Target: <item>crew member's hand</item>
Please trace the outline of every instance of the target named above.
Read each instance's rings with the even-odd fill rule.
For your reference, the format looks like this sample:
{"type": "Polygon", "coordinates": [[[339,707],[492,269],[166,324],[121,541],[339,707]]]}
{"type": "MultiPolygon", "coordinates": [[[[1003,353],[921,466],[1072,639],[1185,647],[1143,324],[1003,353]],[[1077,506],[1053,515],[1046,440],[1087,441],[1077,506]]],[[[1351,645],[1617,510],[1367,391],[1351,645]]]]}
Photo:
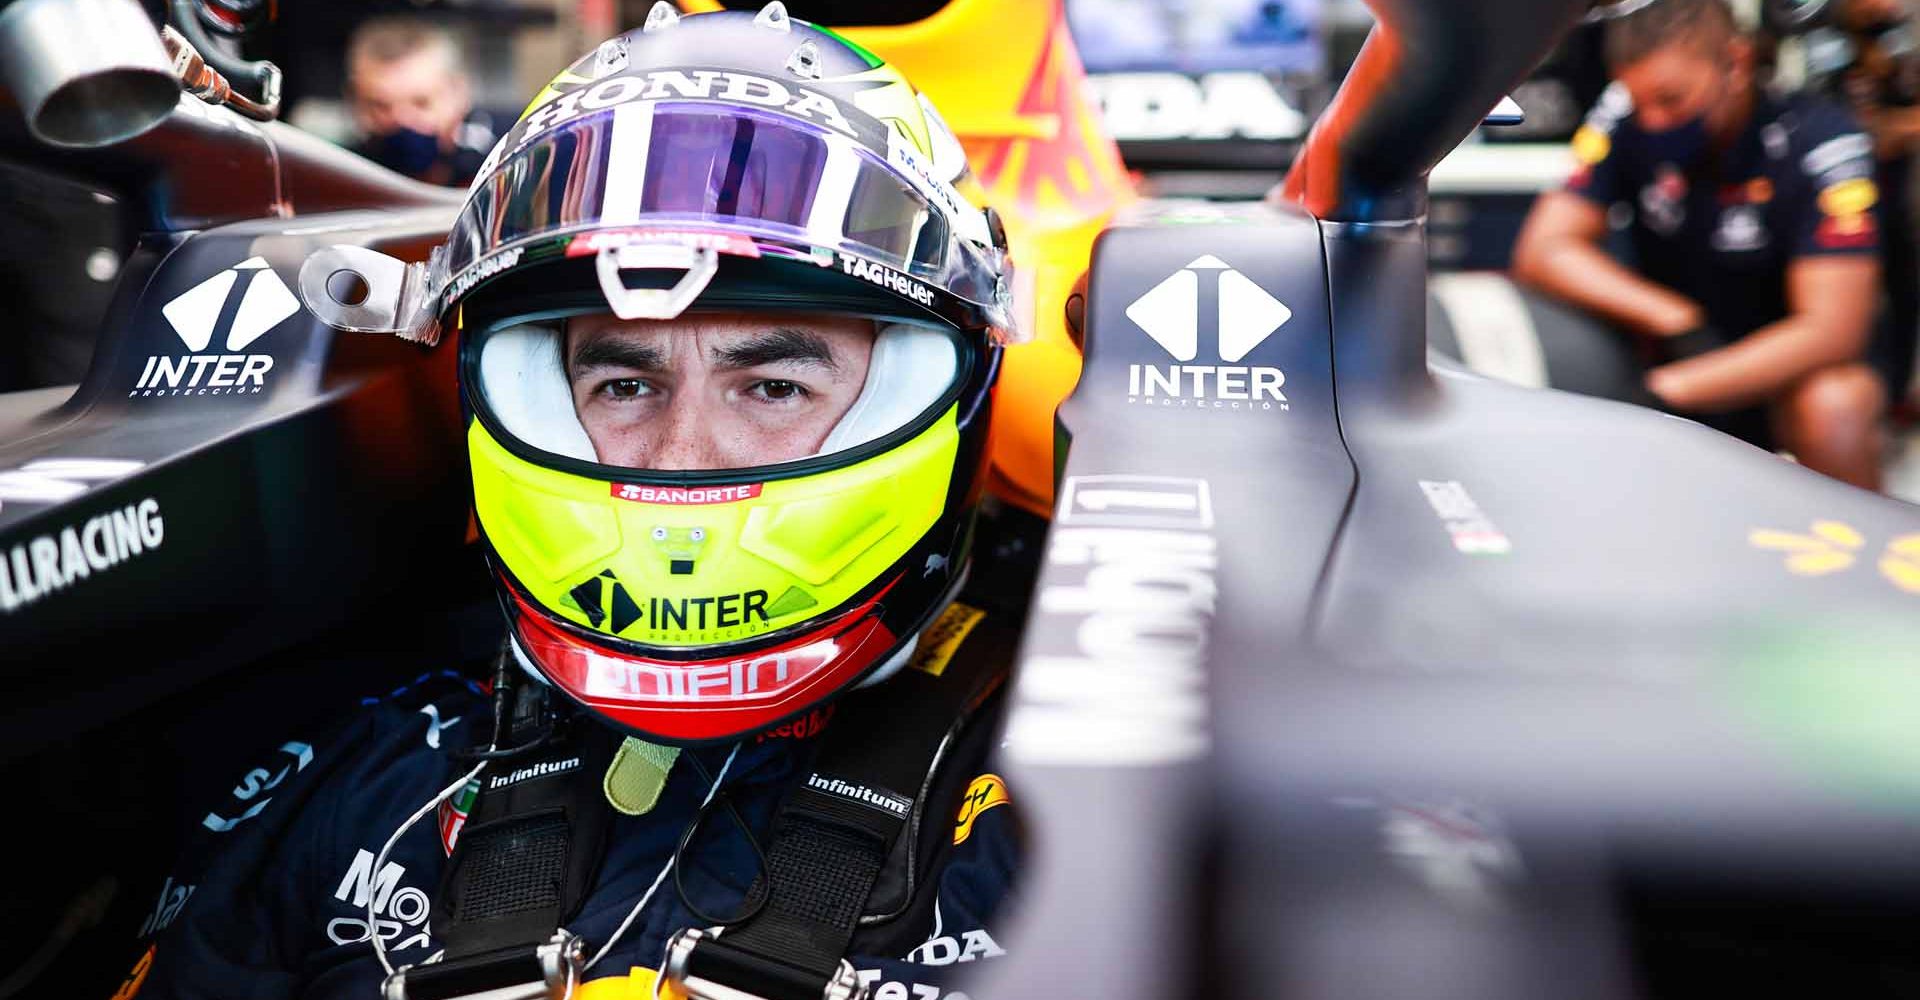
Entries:
{"type": "Polygon", "coordinates": [[[1706,328],[1705,312],[1699,304],[1667,289],[1662,288],[1670,301],[1663,304],[1658,313],[1651,318],[1648,327],[1650,333],[1659,338],[1676,338],[1706,328]]]}
{"type": "Polygon", "coordinates": [[[1669,362],[1682,360],[1704,354],[1724,346],[1729,342],[1719,330],[1709,324],[1701,324],[1683,332],[1671,336],[1662,342],[1669,362]]]}
{"type": "Polygon", "coordinates": [[[1690,329],[1666,337],[1657,343],[1665,358],[1664,363],[1650,370],[1644,380],[1645,387],[1668,409],[1678,409],[1675,400],[1691,397],[1688,391],[1686,367],[1674,364],[1706,354],[1726,346],[1730,341],[1717,329],[1709,324],[1700,324],[1690,329]]]}

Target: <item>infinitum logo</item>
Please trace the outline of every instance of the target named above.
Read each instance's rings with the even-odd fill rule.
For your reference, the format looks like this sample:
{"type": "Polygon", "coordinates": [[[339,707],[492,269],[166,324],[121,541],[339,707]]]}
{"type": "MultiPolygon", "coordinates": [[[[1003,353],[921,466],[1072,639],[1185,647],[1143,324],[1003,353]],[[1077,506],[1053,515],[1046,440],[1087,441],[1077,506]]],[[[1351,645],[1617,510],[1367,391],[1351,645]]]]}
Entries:
{"type": "Polygon", "coordinates": [[[851,783],[836,777],[816,773],[809,774],[806,784],[810,788],[878,809],[900,818],[906,817],[912,806],[912,801],[885,790],[873,788],[863,784],[851,783]]]}
{"type": "Polygon", "coordinates": [[[191,354],[150,356],[130,396],[225,395],[260,393],[274,361],[271,355],[238,353],[299,311],[299,301],[263,258],[256,256],[221,272],[186,291],[162,307],[161,312],[191,354]],[[206,353],[225,318],[224,353],[206,353]]]}
{"type": "Polygon", "coordinates": [[[1210,326],[1220,364],[1129,365],[1129,402],[1151,406],[1270,411],[1290,408],[1281,388],[1286,378],[1280,368],[1234,365],[1291,319],[1292,310],[1228,264],[1213,255],[1202,255],[1128,305],[1125,315],[1180,363],[1195,361],[1210,326]]]}

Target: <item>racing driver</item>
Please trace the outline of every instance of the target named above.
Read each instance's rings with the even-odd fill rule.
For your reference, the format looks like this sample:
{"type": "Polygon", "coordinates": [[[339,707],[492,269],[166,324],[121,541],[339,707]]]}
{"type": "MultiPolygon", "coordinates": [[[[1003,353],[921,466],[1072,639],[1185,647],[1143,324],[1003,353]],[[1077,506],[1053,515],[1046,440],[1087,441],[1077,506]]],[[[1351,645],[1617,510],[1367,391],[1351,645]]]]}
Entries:
{"type": "Polygon", "coordinates": [[[661,2],[641,28],[608,41],[553,80],[490,156],[431,271],[439,280],[424,321],[456,340],[477,520],[511,638],[487,685],[437,673],[372,704],[329,736],[292,735],[242,807],[210,811],[124,996],[448,997],[515,988],[515,995],[649,996],[657,982],[703,996],[946,996],[953,975],[1005,953],[986,923],[1014,874],[1014,823],[1001,780],[982,770],[1024,593],[968,580],[992,387],[1011,328],[1003,227],[956,188],[971,184],[958,142],[912,85],[870,53],[771,4],[761,11],[680,15],[661,2]]]}

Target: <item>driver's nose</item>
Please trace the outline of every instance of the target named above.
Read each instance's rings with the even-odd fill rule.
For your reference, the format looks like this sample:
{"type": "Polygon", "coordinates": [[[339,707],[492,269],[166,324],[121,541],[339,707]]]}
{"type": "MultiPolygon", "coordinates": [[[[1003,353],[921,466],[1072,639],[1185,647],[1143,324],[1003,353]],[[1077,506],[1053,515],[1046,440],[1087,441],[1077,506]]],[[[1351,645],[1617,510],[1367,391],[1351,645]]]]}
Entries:
{"type": "Polygon", "coordinates": [[[690,471],[722,468],[725,463],[713,434],[714,423],[698,403],[681,397],[676,399],[661,413],[647,466],[656,471],[690,471]]]}

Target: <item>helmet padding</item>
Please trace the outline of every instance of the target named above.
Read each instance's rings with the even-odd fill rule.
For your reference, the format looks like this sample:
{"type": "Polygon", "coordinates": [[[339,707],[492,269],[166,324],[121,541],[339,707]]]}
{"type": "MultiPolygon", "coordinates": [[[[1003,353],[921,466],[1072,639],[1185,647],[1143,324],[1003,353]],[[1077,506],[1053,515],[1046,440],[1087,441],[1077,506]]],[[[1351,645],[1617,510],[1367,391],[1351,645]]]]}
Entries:
{"type": "Polygon", "coordinates": [[[562,348],[558,331],[553,325],[528,323],[496,331],[488,338],[480,357],[481,381],[490,408],[509,433],[531,446],[547,452],[587,462],[596,462],[596,453],[574,407],[568,382],[561,362],[562,348]]]}
{"type": "Polygon", "coordinates": [[[861,394],[825,439],[816,455],[826,455],[854,448],[879,438],[907,424],[934,403],[951,386],[957,367],[956,351],[950,337],[934,329],[902,323],[884,324],[876,337],[861,394]]]}

